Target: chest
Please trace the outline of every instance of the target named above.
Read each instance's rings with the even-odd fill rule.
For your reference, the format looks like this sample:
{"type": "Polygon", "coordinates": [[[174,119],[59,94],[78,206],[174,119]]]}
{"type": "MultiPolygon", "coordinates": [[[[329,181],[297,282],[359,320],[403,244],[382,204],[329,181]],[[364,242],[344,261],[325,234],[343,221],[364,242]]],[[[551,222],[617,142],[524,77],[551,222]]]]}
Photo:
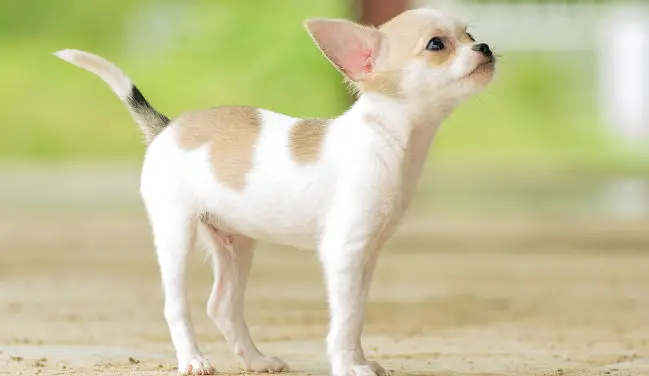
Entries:
{"type": "Polygon", "coordinates": [[[351,185],[359,189],[353,189],[355,198],[362,203],[362,210],[367,213],[367,218],[371,223],[378,238],[387,238],[392,234],[410,205],[426,163],[429,148],[434,134],[423,132],[413,134],[413,137],[399,146],[384,140],[375,140],[372,147],[364,151],[364,160],[360,163],[361,168],[350,173],[351,185]]]}

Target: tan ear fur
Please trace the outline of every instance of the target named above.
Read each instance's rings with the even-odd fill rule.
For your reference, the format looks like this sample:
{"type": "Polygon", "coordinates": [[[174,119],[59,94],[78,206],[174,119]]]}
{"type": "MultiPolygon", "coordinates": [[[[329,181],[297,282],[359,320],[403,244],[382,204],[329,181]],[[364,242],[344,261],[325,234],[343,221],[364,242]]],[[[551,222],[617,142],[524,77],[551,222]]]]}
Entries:
{"type": "Polygon", "coordinates": [[[375,61],[379,54],[383,37],[382,33],[374,28],[360,25],[346,20],[336,19],[310,18],[304,22],[305,27],[315,43],[332,64],[348,78],[353,81],[359,82],[375,71],[375,61]]]}

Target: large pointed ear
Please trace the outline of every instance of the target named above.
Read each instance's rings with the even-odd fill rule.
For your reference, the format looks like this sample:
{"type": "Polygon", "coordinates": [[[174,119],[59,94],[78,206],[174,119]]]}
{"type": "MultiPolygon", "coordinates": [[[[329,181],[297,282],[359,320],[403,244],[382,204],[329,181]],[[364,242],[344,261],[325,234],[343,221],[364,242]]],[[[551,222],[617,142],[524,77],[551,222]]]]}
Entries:
{"type": "Polygon", "coordinates": [[[374,28],[364,26],[348,21],[340,19],[323,19],[311,18],[304,22],[305,28],[323,53],[335,67],[353,81],[362,81],[366,76],[374,71],[376,59],[379,53],[383,37],[381,32],[374,28]]]}

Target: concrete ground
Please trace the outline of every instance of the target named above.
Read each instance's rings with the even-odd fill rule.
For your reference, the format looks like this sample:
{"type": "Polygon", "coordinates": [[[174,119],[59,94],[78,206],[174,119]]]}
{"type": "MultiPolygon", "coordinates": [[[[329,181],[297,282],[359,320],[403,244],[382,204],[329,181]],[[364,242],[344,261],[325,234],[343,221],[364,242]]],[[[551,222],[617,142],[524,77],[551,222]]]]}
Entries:
{"type": "MultiPolygon", "coordinates": [[[[472,216],[470,221],[421,215],[417,209],[381,257],[372,290],[364,335],[366,353],[396,375],[476,376],[553,375],[649,375],[649,253],[644,252],[646,222],[637,220],[625,222],[598,220],[552,221],[490,220],[472,216]]],[[[92,185],[85,190],[71,182],[46,184],[49,178],[3,175],[0,201],[0,375],[175,375],[175,359],[162,313],[162,293],[148,225],[137,196],[137,177],[127,174],[124,183],[107,174],[85,179],[92,185]],[[96,189],[92,184],[106,188],[106,195],[90,199],[83,195],[96,189]],[[64,192],[54,198],[46,196],[57,189],[64,192]]],[[[252,334],[263,352],[286,360],[294,375],[327,375],[324,346],[327,324],[326,304],[319,266],[313,253],[261,245],[258,250],[247,296],[246,313],[252,334]]],[[[238,364],[205,313],[204,305],[211,285],[210,271],[196,252],[191,262],[190,297],[195,326],[202,349],[221,373],[238,374],[238,364]]]]}

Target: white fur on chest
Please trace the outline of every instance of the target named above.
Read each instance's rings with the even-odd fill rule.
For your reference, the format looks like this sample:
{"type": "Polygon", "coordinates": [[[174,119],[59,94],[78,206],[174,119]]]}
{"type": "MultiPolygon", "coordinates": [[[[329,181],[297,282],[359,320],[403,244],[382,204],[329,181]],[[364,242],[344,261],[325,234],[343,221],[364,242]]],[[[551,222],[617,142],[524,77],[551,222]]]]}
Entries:
{"type": "MultiPolygon", "coordinates": [[[[263,110],[260,136],[254,149],[253,168],[247,173],[245,190],[235,191],[219,182],[211,172],[208,146],[187,151],[177,147],[175,141],[175,129],[171,127],[160,135],[149,148],[145,161],[142,179],[143,190],[173,191],[171,195],[190,207],[197,214],[207,213],[218,219],[220,227],[229,232],[242,234],[257,239],[304,249],[316,249],[327,216],[333,205],[360,216],[358,220],[377,223],[377,230],[388,231],[400,218],[410,201],[429,142],[425,140],[416,141],[421,146],[409,151],[407,134],[388,129],[378,129],[377,125],[367,121],[368,108],[360,101],[352,109],[329,125],[320,156],[316,163],[300,164],[294,161],[289,152],[289,131],[298,119],[263,110]]],[[[159,192],[169,197],[169,192],[159,192]]]]}

